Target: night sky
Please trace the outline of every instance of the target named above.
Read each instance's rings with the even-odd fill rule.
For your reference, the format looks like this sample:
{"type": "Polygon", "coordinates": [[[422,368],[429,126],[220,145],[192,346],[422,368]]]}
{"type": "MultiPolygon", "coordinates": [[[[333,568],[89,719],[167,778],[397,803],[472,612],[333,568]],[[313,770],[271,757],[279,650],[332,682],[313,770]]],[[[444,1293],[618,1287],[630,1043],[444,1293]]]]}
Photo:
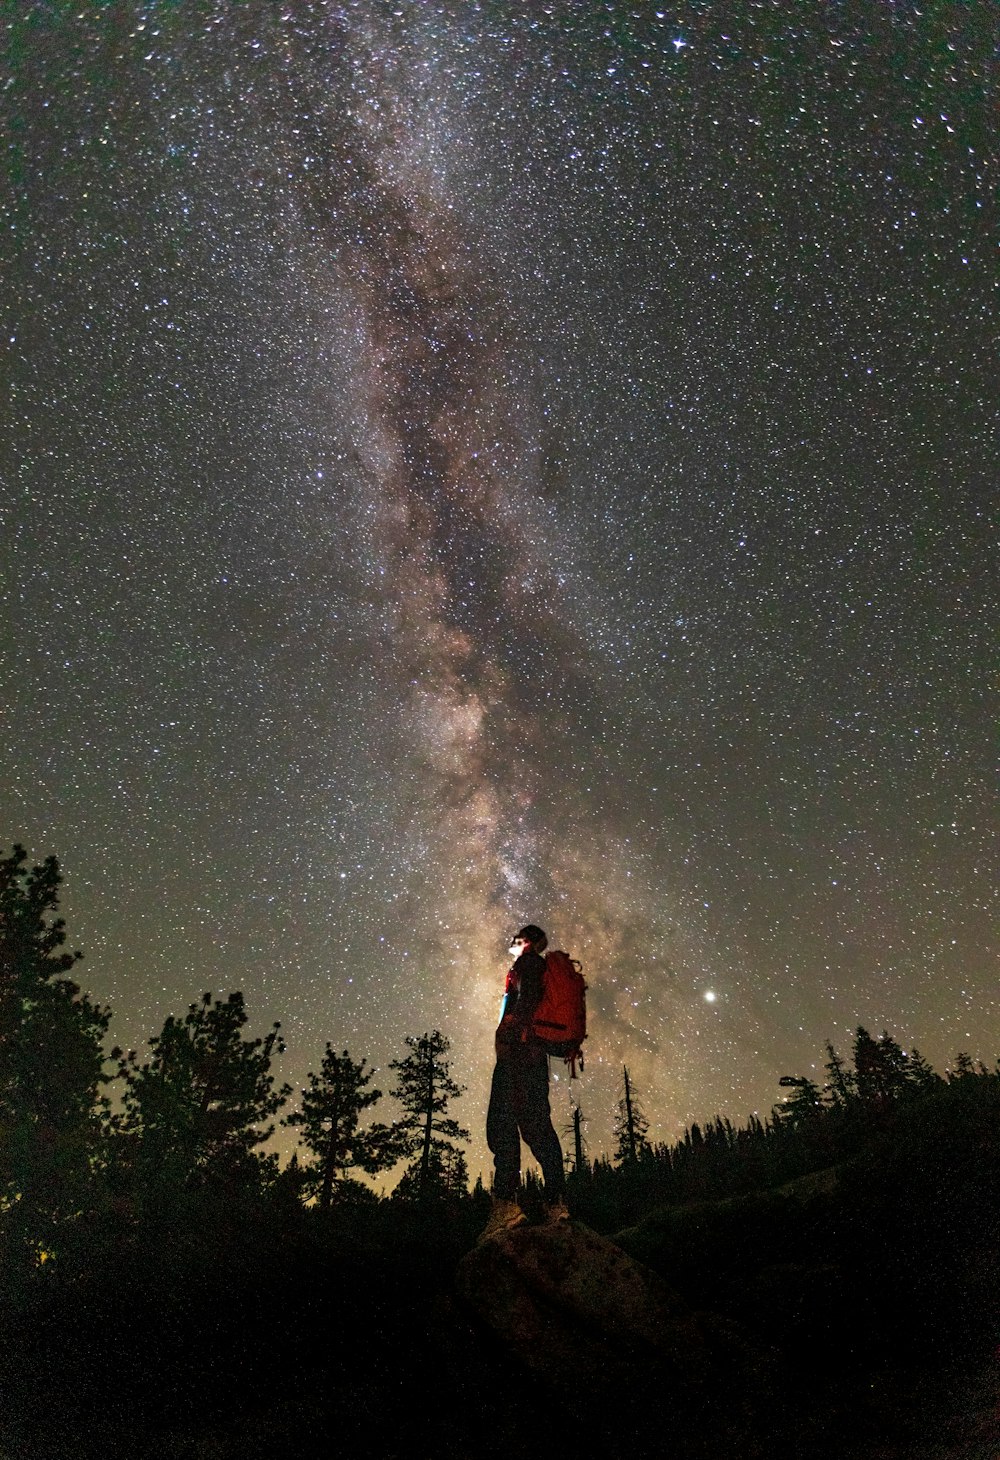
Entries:
{"type": "MultiPolygon", "coordinates": [[[[71,944],[86,950],[80,981],[113,1009],[112,1039],[138,1047],[203,991],[244,990],[254,1034],[283,1021],[283,1075],[299,1084],[329,1042],[379,1066],[383,1090],[406,1036],[439,1027],[451,1038],[473,1175],[485,1165],[482,1128],[507,943],[528,920],[584,962],[592,1020],[581,1097],[592,1156],[607,1150],[623,1061],[659,1141],[694,1120],[769,1111],[780,1074],[821,1074],[827,1038],[847,1054],[858,1023],[921,1050],[939,1070],[961,1048],[991,1064],[1000,1051],[991,726],[996,680],[997,287],[995,174],[998,11],[985,0],[650,4],[200,0],[137,4],[22,2],[9,10],[3,110],[10,182],[1,199],[4,337],[0,825],[32,855],[59,855],[71,944]]],[[[557,1127],[570,1119],[565,1079],[553,1088],[557,1127]]]]}

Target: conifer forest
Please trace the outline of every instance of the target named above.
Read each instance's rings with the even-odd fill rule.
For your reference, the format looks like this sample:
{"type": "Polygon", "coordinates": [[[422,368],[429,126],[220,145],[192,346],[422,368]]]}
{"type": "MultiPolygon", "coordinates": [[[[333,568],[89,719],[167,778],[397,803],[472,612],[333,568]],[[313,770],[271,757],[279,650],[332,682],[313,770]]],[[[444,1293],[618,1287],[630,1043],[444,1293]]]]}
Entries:
{"type": "MultiPolygon", "coordinates": [[[[386,1079],[333,1040],[297,1098],[271,1071],[281,1028],[254,1037],[241,993],[195,998],[183,1017],[169,1017],[143,1054],[113,1046],[113,1015],[85,993],[58,909],[60,871],[54,857],[33,868],[19,846],[0,863],[0,1239],[5,1276],[0,1322],[0,1454],[7,1460],[53,1460],[116,1453],[198,1459],[293,1456],[542,1454],[555,1442],[577,1455],[935,1457],[993,1454],[1000,1275],[1000,1073],[960,1052],[943,1073],[891,1035],[858,1029],[850,1052],[826,1046],[825,1082],[784,1075],[772,1114],[738,1125],[710,1113],[673,1145],[651,1140],[640,1089],[624,1068],[613,1152],[588,1149],[584,1099],[564,1139],[573,1230],[599,1233],[668,1287],[739,1359],[695,1378],[665,1416],[647,1354],[624,1333],[626,1388],[613,1404],[518,1365],[461,1300],[453,1277],[484,1225],[490,1197],[467,1173],[462,1103],[444,1032],[404,1033],[386,1079]],[[294,1155],[282,1161],[270,1146],[280,1122],[298,1138],[294,1155]]],[[[522,1203],[536,1215],[541,1192],[529,1171],[522,1203]]]]}

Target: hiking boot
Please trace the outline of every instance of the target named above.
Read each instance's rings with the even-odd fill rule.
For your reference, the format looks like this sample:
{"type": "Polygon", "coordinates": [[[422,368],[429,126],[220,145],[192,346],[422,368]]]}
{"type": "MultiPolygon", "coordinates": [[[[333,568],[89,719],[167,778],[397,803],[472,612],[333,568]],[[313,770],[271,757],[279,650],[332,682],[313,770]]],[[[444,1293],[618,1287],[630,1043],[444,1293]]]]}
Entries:
{"type": "Polygon", "coordinates": [[[493,1197],[490,1215],[486,1226],[478,1239],[479,1243],[502,1235],[525,1223],[526,1217],[518,1202],[493,1197]]]}
{"type": "Polygon", "coordinates": [[[543,1208],[544,1215],[543,1220],[546,1225],[566,1222],[570,1221],[570,1214],[565,1200],[560,1198],[545,1204],[543,1208]]]}

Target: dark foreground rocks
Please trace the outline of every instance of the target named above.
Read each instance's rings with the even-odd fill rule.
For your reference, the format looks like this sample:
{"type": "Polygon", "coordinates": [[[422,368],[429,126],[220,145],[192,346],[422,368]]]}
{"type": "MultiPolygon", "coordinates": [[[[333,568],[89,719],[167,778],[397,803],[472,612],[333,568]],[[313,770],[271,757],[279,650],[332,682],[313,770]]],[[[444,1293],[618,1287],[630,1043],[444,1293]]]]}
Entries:
{"type": "Polygon", "coordinates": [[[720,1440],[716,1399],[725,1392],[731,1457],[759,1453],[738,1423],[744,1400],[767,1383],[768,1365],[731,1323],[693,1311],[662,1279],[610,1241],[574,1222],[521,1227],[477,1247],[460,1262],[455,1282],[464,1305],[510,1357],[512,1393],[516,1392],[518,1370],[543,1383],[557,1405],[569,1404],[588,1427],[595,1446],[607,1454],[628,1453],[697,1454],[703,1449],[695,1438],[700,1432],[706,1451],[720,1440]]]}

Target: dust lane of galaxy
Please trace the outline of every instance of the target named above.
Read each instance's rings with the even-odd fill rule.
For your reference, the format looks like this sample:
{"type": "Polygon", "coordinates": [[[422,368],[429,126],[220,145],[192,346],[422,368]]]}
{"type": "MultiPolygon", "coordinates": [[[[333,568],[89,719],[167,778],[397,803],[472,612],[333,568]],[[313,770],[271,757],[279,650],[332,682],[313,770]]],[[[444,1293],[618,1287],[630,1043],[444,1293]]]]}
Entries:
{"type": "MultiPolygon", "coordinates": [[[[356,454],[373,514],[372,543],[387,610],[386,646],[379,667],[406,745],[406,771],[418,781],[414,796],[397,787],[393,799],[404,811],[392,828],[407,871],[408,907],[430,967],[446,971],[446,1012],[467,1004],[472,1015],[463,1034],[470,1040],[495,1001],[497,948],[533,907],[569,924],[577,951],[604,971],[593,998],[608,1058],[629,1047],[635,1010],[652,1002],[651,979],[660,1019],[669,1009],[679,940],[665,908],[634,921],[628,940],[617,934],[622,887],[609,885],[609,867],[640,885],[644,874],[615,823],[614,797],[608,794],[598,816],[588,811],[586,791],[563,753],[601,698],[600,669],[572,618],[573,594],[552,563],[552,544],[532,538],[538,481],[512,426],[519,409],[498,306],[473,242],[464,234],[445,156],[429,164],[422,143],[432,127],[439,94],[428,83],[434,34],[408,49],[388,25],[366,25],[346,60],[353,79],[350,125],[338,117],[337,146],[318,136],[330,172],[312,179],[305,218],[329,240],[343,289],[355,305],[359,353],[352,394],[356,454]]],[[[657,1061],[660,1043],[647,1032],[633,1059],[657,1061]]],[[[685,1061],[676,1051],[661,1063],[682,1081],[685,1061]]],[[[687,1020],[675,999],[671,1026],[687,1020]]]]}
{"type": "Polygon", "coordinates": [[[845,1047],[859,1021],[916,1044],[939,1065],[960,1047],[992,1060],[1000,1045],[990,910],[995,894],[986,756],[993,589],[986,515],[997,459],[987,367],[996,347],[985,115],[992,52],[982,9],[931,20],[914,7],[774,8],[297,3],[282,7],[141,5],[59,19],[35,5],[14,28],[12,178],[5,247],[13,268],[6,576],[4,815],[10,836],[65,863],[67,916],[119,1042],[141,1042],[203,987],[244,989],[255,1022],[284,1021],[289,1077],[300,1082],[329,1040],[385,1067],[408,1034],[439,1025],[452,1038],[478,1170],[493,1024],[511,928],[533,919],[585,963],[593,1018],[582,1101],[593,1152],[608,1148],[620,1066],[626,1061],[658,1138],[695,1119],[769,1109],[780,1073],[817,1071],[827,1037],[845,1047]]]}

